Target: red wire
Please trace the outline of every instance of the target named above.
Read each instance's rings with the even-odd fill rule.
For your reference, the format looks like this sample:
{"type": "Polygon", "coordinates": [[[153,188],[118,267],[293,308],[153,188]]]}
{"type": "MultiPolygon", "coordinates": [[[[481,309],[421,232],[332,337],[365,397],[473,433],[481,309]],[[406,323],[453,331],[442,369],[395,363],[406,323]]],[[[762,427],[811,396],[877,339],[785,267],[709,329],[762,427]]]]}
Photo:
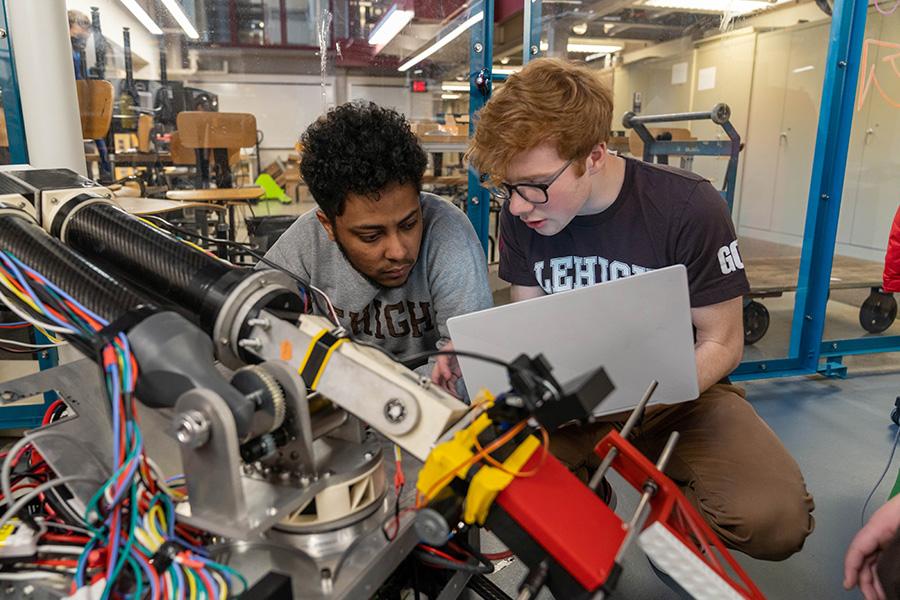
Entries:
{"type": "Polygon", "coordinates": [[[441,558],[455,562],[464,564],[464,561],[452,556],[437,549],[420,543],[418,547],[432,554],[441,558]]]}
{"type": "Polygon", "coordinates": [[[50,418],[54,412],[59,406],[64,405],[64,402],[60,399],[56,399],[48,408],[44,415],[42,421],[42,425],[46,425],[50,422],[50,418]]]}
{"type": "Polygon", "coordinates": [[[66,559],[44,559],[35,561],[35,564],[43,566],[70,567],[76,567],[78,563],[78,560],[66,559]]]}
{"type": "Polygon", "coordinates": [[[8,324],[0,324],[0,329],[17,329],[26,328],[30,326],[31,325],[27,323],[25,324],[12,325],[8,324]]]}
{"type": "Polygon", "coordinates": [[[44,540],[49,542],[68,543],[79,545],[86,545],[90,541],[90,537],[64,534],[50,533],[45,533],[43,537],[44,540]]]}
{"type": "Polygon", "coordinates": [[[212,587],[211,583],[207,577],[204,573],[204,571],[198,569],[197,572],[202,581],[207,592],[207,596],[210,600],[214,600],[215,598],[212,591],[212,587]]]}
{"type": "MultiPolygon", "coordinates": [[[[135,552],[134,555],[140,563],[147,567],[151,574],[151,576],[154,576],[159,583],[160,579],[159,574],[153,564],[149,563],[141,554],[140,552],[135,552]]],[[[156,593],[152,596],[152,600],[158,600],[159,598],[160,587],[156,587],[155,590],[156,593]]]]}

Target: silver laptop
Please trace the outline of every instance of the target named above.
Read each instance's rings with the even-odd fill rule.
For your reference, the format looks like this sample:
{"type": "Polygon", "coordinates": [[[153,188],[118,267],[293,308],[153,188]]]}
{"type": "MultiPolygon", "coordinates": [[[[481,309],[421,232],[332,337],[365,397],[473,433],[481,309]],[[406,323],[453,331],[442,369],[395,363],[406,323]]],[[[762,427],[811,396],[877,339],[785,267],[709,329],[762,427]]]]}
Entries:
{"type": "MultiPolygon", "coordinates": [[[[542,352],[552,365],[554,376],[562,384],[599,366],[603,366],[617,389],[594,410],[596,415],[613,414],[634,408],[653,379],[660,383],[650,403],[678,403],[694,399],[699,396],[686,270],[682,264],[600,284],[450,318],[447,325],[456,350],[475,352],[510,361],[523,352],[531,356],[542,352]]],[[[495,394],[510,389],[507,374],[502,367],[462,356],[459,360],[469,397],[474,398],[484,387],[495,394]]]]}

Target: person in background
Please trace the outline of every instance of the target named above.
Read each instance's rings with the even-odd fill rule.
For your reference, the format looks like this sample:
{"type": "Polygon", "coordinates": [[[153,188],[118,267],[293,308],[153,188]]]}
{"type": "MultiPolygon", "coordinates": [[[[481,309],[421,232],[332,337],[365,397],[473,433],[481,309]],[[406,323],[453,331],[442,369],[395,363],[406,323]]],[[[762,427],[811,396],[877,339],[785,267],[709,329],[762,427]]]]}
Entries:
{"type": "MultiPolygon", "coordinates": [[[[69,10],[67,14],[75,75],[76,80],[88,79],[87,57],[86,53],[88,40],[92,33],[92,23],[90,18],[82,12],[77,10],[69,10]]],[[[105,139],[94,140],[99,155],[100,177],[101,182],[108,182],[112,180],[112,171],[105,139]]]]}
{"type": "MultiPolygon", "coordinates": [[[[849,590],[858,585],[866,600],[880,600],[900,598],[900,534],[900,496],[895,496],[875,512],[866,524],[853,539],[846,553],[844,567],[844,587],[849,590]]],[[[900,292],[900,207],[898,207],[889,236],[883,275],[883,291],[890,293],[900,292]]]]}

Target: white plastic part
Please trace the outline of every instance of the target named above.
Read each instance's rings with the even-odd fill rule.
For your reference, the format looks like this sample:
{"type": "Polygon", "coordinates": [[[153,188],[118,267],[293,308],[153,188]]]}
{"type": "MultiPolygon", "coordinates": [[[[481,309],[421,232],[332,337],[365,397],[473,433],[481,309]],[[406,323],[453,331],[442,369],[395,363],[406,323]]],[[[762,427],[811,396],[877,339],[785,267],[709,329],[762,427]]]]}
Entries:
{"type": "Polygon", "coordinates": [[[315,497],[315,512],[305,512],[307,504],[300,508],[282,522],[293,525],[317,525],[337,520],[356,513],[369,506],[379,498],[377,491],[381,486],[375,480],[379,478],[384,479],[383,462],[381,462],[372,469],[360,476],[345,482],[327,487],[315,497]]]}
{"type": "Polygon", "coordinates": [[[641,548],[658,568],[668,574],[687,592],[696,600],[741,600],[742,596],[727,582],[669,531],[663,524],[656,522],[649,526],[639,535],[638,542],[641,548]]]}
{"type": "Polygon", "coordinates": [[[65,0],[42,0],[38,2],[20,1],[7,3],[8,29],[14,49],[15,64],[27,142],[29,163],[37,168],[67,168],[86,176],[86,168],[70,38],[69,34],[65,0]]]}
{"type": "Polygon", "coordinates": [[[19,558],[32,556],[36,553],[38,538],[38,533],[26,525],[17,518],[13,518],[5,525],[0,530],[0,559],[19,558]]]}
{"type": "Polygon", "coordinates": [[[75,591],[72,595],[66,596],[61,600],[100,600],[103,594],[107,579],[103,578],[89,586],[84,586],[75,591]]]}

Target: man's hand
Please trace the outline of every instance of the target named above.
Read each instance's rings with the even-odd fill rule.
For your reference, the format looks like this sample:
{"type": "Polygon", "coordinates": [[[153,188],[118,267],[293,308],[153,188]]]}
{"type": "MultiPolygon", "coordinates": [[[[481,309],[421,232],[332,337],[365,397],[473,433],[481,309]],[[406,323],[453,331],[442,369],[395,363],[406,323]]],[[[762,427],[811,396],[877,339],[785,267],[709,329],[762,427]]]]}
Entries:
{"type": "Polygon", "coordinates": [[[849,546],[844,562],[844,587],[849,590],[858,585],[866,600],[885,600],[886,596],[877,575],[876,566],[881,553],[893,540],[900,525],[900,495],[891,500],[874,513],[868,522],[856,535],[849,546]]]}
{"type": "MultiPolygon", "coordinates": [[[[457,390],[457,382],[462,376],[457,357],[453,355],[437,355],[434,367],[432,371],[431,378],[432,382],[436,384],[455,397],[459,397],[457,390]]],[[[450,351],[454,350],[452,342],[449,342],[439,349],[442,351],[450,351]]]]}

